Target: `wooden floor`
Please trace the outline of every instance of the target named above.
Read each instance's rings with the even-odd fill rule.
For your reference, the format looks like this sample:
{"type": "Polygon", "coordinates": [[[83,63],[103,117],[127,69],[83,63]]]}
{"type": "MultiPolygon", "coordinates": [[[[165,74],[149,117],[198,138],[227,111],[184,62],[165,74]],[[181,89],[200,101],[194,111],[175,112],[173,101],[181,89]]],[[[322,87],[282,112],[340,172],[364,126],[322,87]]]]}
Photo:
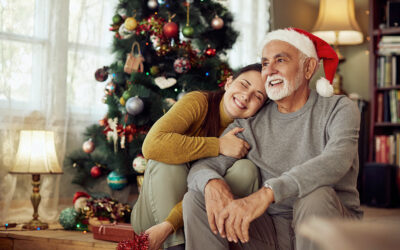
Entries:
{"type": "MultiPolygon", "coordinates": [[[[54,223],[48,230],[36,231],[28,231],[17,228],[6,230],[4,229],[0,230],[0,250],[23,250],[32,249],[55,250],[75,250],[86,249],[90,250],[98,249],[102,250],[111,249],[116,250],[117,243],[98,240],[93,239],[93,235],[89,232],[85,234],[84,232],[62,230],[60,225],[54,223]]],[[[365,214],[363,221],[381,223],[389,225],[400,225],[400,208],[392,209],[383,209],[368,207],[363,207],[365,214]]]]}

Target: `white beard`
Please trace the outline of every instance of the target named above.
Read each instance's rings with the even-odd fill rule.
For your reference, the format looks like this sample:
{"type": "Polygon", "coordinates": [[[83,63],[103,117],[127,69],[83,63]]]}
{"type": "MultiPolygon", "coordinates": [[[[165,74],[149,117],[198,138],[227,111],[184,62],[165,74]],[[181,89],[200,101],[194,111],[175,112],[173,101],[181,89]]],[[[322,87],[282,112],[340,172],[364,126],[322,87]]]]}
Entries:
{"type": "Polygon", "coordinates": [[[268,98],[275,101],[280,100],[293,94],[293,92],[297,90],[301,85],[302,83],[301,79],[303,76],[303,72],[299,71],[295,78],[294,83],[295,84],[290,84],[288,80],[285,77],[277,75],[269,76],[266,81],[265,85],[266,91],[268,98]],[[270,86],[270,82],[277,79],[282,80],[282,83],[275,87],[271,85],[270,86]]]}

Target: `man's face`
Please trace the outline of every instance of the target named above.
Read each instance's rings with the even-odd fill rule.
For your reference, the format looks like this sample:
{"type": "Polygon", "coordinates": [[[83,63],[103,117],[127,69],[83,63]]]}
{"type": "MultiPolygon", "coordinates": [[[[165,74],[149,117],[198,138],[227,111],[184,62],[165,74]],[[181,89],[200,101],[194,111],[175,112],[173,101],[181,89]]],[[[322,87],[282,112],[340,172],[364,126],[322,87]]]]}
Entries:
{"type": "Polygon", "coordinates": [[[262,56],[262,80],[264,81],[267,94],[269,98],[276,101],[292,95],[301,85],[305,83],[303,64],[301,59],[302,55],[298,49],[286,42],[277,40],[273,40],[264,46],[262,56]]]}

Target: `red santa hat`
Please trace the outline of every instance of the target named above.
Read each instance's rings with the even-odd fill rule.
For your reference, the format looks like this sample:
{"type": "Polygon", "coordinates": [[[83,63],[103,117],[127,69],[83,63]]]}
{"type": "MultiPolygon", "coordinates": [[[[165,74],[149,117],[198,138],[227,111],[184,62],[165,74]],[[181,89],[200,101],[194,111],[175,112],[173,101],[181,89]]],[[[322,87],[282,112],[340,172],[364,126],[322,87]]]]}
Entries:
{"type": "Polygon", "coordinates": [[[79,198],[83,197],[90,198],[90,195],[84,192],[81,192],[79,191],[75,193],[73,199],[73,204],[75,204],[76,200],[79,198]]]}
{"type": "Polygon", "coordinates": [[[264,46],[273,40],[280,40],[288,43],[295,47],[307,56],[315,58],[318,61],[322,59],[324,68],[325,76],[317,80],[316,87],[317,92],[322,96],[329,97],[333,95],[333,90],[332,83],[338,64],[339,60],[337,55],[333,48],[326,42],[318,37],[306,31],[296,28],[289,28],[285,29],[281,29],[273,31],[267,34],[264,40],[264,46]]]}

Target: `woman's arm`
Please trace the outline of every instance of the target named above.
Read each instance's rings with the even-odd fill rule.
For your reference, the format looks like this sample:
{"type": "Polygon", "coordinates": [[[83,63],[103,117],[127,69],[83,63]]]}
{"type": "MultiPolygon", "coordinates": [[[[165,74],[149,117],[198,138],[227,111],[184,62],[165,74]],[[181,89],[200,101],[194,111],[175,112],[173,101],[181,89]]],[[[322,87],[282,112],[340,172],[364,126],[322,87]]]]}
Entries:
{"type": "MultiPolygon", "coordinates": [[[[219,153],[219,142],[218,138],[214,137],[190,136],[197,132],[206,115],[208,106],[205,94],[196,91],[187,94],[180,100],[163,116],[154,124],[147,135],[142,147],[142,151],[145,158],[167,163],[170,164],[180,164],[206,157],[217,156],[219,153]]],[[[219,110],[214,111],[219,113],[219,110]]]]}

